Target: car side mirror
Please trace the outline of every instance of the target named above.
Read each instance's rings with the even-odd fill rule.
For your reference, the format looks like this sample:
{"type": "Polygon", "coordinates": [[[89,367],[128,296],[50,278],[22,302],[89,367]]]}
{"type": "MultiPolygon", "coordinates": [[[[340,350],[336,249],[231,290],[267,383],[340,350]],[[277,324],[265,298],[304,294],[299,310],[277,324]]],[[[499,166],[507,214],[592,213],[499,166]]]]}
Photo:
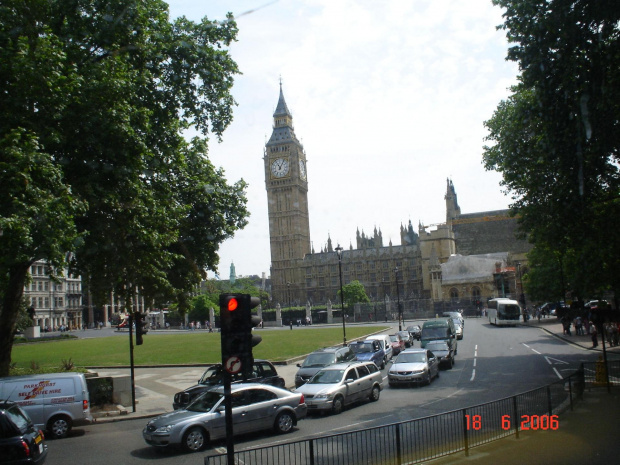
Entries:
{"type": "Polygon", "coordinates": [[[345,379],[345,384],[349,384],[355,381],[354,379],[347,379],[346,381],[345,379]]]}
{"type": "Polygon", "coordinates": [[[297,363],[296,366],[300,368],[301,368],[301,364],[297,363]]]}

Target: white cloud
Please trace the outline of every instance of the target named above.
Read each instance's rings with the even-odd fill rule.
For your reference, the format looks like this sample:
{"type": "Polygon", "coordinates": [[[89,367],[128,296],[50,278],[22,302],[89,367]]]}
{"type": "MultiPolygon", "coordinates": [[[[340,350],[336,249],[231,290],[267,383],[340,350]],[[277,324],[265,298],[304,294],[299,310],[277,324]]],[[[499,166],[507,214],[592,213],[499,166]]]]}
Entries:
{"type": "Polygon", "coordinates": [[[445,178],[453,178],[462,211],[469,212],[506,208],[510,200],[501,193],[498,173],[484,171],[481,158],[486,133],[482,121],[489,119],[500,100],[508,96],[507,88],[515,83],[516,65],[505,61],[507,45],[503,32],[494,28],[502,22],[502,11],[487,0],[416,0],[412,1],[306,0],[284,0],[259,8],[269,1],[205,2],[194,0],[171,0],[171,17],[185,15],[196,21],[206,14],[211,19],[222,19],[230,8],[238,16],[239,40],[230,49],[243,74],[237,77],[233,93],[238,102],[233,123],[225,133],[223,144],[211,143],[210,156],[216,165],[225,167],[229,181],[242,177],[250,183],[248,195],[251,214],[249,226],[221,246],[220,276],[227,276],[232,260],[239,275],[269,273],[270,256],[263,158],[264,139],[271,134],[272,114],[278,99],[278,80],[282,75],[285,98],[294,118],[295,130],[304,145],[308,160],[309,198],[311,238],[317,252],[329,237],[347,247],[354,240],[357,227],[370,234],[376,226],[382,230],[384,238],[398,244],[400,223],[437,223],[445,221],[445,178]]]}

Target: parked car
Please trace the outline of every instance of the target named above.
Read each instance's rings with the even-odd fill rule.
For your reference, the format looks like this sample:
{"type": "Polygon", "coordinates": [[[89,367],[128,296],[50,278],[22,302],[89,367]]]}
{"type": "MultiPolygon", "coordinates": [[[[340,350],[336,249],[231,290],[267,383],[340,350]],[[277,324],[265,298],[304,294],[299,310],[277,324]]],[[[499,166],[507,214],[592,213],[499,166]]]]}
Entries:
{"type": "Polygon", "coordinates": [[[45,429],[52,438],[64,438],[68,435],[73,426],[82,426],[89,425],[92,421],[92,416],[90,410],[90,399],[85,377],[83,373],[65,372],[28,375],[0,378],[0,400],[9,400],[19,403],[21,408],[26,412],[36,428],[45,429]]]}
{"type": "Polygon", "coordinates": [[[382,345],[381,341],[375,340],[368,340],[364,341],[360,341],[349,344],[351,349],[355,355],[356,360],[361,361],[369,361],[374,362],[377,367],[381,369],[385,367],[387,357],[382,345]]]}
{"type": "Polygon", "coordinates": [[[421,336],[421,327],[418,325],[411,325],[406,328],[406,329],[415,340],[420,340],[421,336]]]}
{"type": "MultiPolygon", "coordinates": [[[[403,340],[405,344],[405,348],[407,348],[412,347],[414,343],[414,339],[408,331],[405,330],[397,332],[398,336],[399,334],[403,340]]],[[[392,354],[396,356],[396,353],[392,354]]]]}
{"type": "Polygon", "coordinates": [[[396,355],[406,348],[406,343],[403,339],[401,335],[397,333],[389,336],[390,338],[393,354],[396,355]]]}
{"type": "Polygon", "coordinates": [[[2,401],[0,404],[0,464],[11,464],[15,465],[30,464],[43,464],[47,458],[48,449],[43,432],[35,427],[32,421],[28,415],[17,403],[9,401],[2,401]]]}
{"type": "Polygon", "coordinates": [[[425,349],[411,348],[401,352],[392,363],[388,370],[388,381],[390,386],[401,384],[423,383],[430,384],[433,378],[439,376],[439,359],[429,350],[425,349]]]}
{"type": "Polygon", "coordinates": [[[304,384],[322,368],[337,363],[341,363],[355,360],[355,356],[350,347],[337,346],[317,350],[308,355],[302,364],[297,364],[299,369],[295,376],[295,386],[298,387],[304,384]]]}
{"type": "Polygon", "coordinates": [[[330,411],[335,414],[340,413],[345,406],[363,400],[377,401],[383,388],[383,382],[382,375],[375,364],[370,362],[352,362],[348,363],[337,364],[326,367],[321,370],[307,383],[296,389],[296,392],[302,393],[307,403],[309,412],[318,411],[330,411]]]}
{"type": "Polygon", "coordinates": [[[440,366],[444,366],[450,369],[452,368],[455,362],[455,356],[454,351],[452,346],[445,341],[436,340],[434,341],[429,341],[426,346],[426,349],[430,350],[438,359],[440,366]]]}
{"type": "MultiPolygon", "coordinates": [[[[200,395],[209,390],[222,385],[223,381],[223,370],[221,364],[217,364],[208,368],[199,380],[197,385],[192,386],[181,392],[176,393],[173,400],[173,408],[176,409],[184,408],[200,395]]],[[[276,369],[273,364],[266,360],[255,360],[253,367],[252,377],[245,382],[267,384],[283,388],[285,387],[285,382],[283,378],[279,376],[276,369]]],[[[241,374],[232,375],[232,384],[243,383],[244,381],[241,374]]]]}
{"type": "MultiPolygon", "coordinates": [[[[205,448],[210,441],[226,437],[224,395],[224,386],[219,386],[198,397],[184,409],[178,410],[161,415],[149,421],[143,431],[143,437],[147,444],[157,447],[179,446],[191,452],[199,451],[205,448]]],[[[263,431],[272,429],[280,433],[289,433],[297,424],[298,420],[305,418],[308,411],[303,394],[290,391],[266,384],[244,383],[231,386],[233,430],[234,435],[263,431]]]]}
{"type": "Polygon", "coordinates": [[[384,350],[386,355],[386,360],[385,358],[386,363],[392,358],[393,354],[391,346],[391,342],[388,335],[382,334],[377,335],[369,336],[365,340],[377,340],[381,342],[383,350],[384,350]]]}

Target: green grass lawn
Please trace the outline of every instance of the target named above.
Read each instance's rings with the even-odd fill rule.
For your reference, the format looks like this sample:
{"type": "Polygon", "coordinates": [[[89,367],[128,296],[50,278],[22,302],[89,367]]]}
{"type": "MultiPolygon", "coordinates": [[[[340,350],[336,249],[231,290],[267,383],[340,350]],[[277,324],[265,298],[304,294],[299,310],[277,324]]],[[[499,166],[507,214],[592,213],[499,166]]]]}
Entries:
{"type": "MultiPolygon", "coordinates": [[[[76,367],[129,365],[129,344],[128,337],[114,337],[76,339],[13,345],[12,360],[16,367],[27,369],[34,363],[43,368],[60,367],[63,360],[71,359],[76,367]]],[[[134,355],[135,365],[216,363],[221,361],[220,342],[220,333],[188,332],[171,334],[146,334],[143,345],[134,347],[134,355]]],[[[342,344],[342,327],[318,328],[309,327],[290,330],[277,330],[261,329],[254,332],[262,337],[262,341],[253,351],[254,357],[277,361],[282,361],[309,353],[318,348],[342,344]]],[[[346,328],[347,342],[388,328],[384,326],[351,326],[346,328]]]]}

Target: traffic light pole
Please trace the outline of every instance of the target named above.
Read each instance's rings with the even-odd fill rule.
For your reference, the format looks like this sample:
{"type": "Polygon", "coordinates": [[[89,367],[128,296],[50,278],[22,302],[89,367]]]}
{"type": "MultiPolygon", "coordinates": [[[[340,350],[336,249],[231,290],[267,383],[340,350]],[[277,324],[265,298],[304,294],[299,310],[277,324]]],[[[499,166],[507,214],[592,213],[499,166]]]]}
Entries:
{"type": "Polygon", "coordinates": [[[234,448],[233,431],[232,408],[231,381],[231,375],[225,368],[223,371],[224,395],[226,434],[227,464],[228,465],[234,465],[234,448]]]}
{"type": "Polygon", "coordinates": [[[132,410],[134,414],[136,411],[135,386],[134,358],[133,347],[133,314],[130,312],[128,321],[129,331],[129,337],[130,359],[130,372],[131,384],[132,406],[132,410]]]}

